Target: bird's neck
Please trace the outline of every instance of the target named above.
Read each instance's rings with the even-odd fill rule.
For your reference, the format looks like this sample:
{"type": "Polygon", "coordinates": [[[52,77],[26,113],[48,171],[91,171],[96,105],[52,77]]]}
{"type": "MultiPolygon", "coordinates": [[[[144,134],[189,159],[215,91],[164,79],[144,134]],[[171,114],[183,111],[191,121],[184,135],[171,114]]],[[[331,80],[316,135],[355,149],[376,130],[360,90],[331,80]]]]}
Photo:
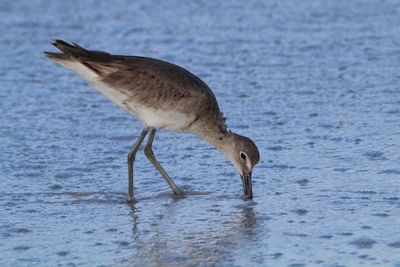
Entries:
{"type": "Polygon", "coordinates": [[[213,146],[217,149],[225,154],[228,152],[226,151],[228,146],[232,141],[233,133],[229,131],[225,131],[227,132],[215,132],[211,134],[201,136],[209,143],[209,144],[213,146]]]}
{"type": "Polygon", "coordinates": [[[190,131],[195,134],[201,137],[210,144],[219,150],[225,153],[224,149],[228,143],[232,141],[233,133],[229,130],[228,130],[223,117],[221,115],[217,120],[211,119],[205,119],[197,121],[193,126],[192,124],[190,131]]]}

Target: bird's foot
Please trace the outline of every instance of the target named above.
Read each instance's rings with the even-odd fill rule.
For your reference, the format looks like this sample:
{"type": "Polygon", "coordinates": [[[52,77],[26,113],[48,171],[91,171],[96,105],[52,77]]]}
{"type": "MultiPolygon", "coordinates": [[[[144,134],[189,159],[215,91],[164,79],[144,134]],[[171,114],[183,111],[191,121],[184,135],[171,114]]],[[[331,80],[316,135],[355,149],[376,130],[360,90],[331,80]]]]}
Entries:
{"type": "Polygon", "coordinates": [[[179,196],[183,196],[185,194],[184,191],[178,188],[177,187],[175,191],[174,189],[174,195],[179,196]]]}

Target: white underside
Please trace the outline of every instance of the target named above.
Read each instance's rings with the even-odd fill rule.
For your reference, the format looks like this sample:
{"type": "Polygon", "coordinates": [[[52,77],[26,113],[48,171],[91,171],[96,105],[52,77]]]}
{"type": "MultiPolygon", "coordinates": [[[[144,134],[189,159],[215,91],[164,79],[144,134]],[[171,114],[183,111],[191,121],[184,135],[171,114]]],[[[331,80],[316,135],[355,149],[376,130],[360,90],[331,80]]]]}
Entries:
{"type": "Polygon", "coordinates": [[[138,118],[143,121],[146,127],[157,128],[161,128],[174,131],[181,131],[186,129],[194,119],[194,116],[190,116],[173,110],[171,111],[165,111],[160,109],[150,108],[138,103],[133,99],[117,90],[101,82],[97,74],[78,62],[68,62],[64,61],[58,63],[67,68],[72,70],[81,76],[92,86],[119,106],[138,118]]]}

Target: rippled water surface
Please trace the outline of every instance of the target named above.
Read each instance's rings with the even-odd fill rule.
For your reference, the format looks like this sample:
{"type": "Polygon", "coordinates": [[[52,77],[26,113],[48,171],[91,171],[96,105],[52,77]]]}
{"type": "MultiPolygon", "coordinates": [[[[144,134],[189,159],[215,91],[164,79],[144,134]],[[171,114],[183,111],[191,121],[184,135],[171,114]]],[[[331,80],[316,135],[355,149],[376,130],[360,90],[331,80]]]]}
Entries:
{"type": "Polygon", "coordinates": [[[400,73],[400,2],[394,1],[67,1],[22,1],[0,1],[0,266],[171,266],[187,265],[250,266],[400,266],[400,261],[400,73]],[[126,155],[141,130],[141,123],[117,107],[72,73],[53,64],[42,55],[42,51],[52,49],[48,42],[53,38],[61,38],[79,43],[90,48],[118,53],[151,56],[176,63],[190,70],[207,82],[214,91],[233,131],[249,136],[259,145],[262,159],[254,171],[254,201],[243,201],[240,177],[225,157],[195,136],[161,131],[156,137],[154,146],[156,156],[181,188],[192,193],[183,198],[174,198],[165,182],[141,153],[137,158],[135,188],[137,203],[130,205],[126,203],[127,181],[126,155]]]}

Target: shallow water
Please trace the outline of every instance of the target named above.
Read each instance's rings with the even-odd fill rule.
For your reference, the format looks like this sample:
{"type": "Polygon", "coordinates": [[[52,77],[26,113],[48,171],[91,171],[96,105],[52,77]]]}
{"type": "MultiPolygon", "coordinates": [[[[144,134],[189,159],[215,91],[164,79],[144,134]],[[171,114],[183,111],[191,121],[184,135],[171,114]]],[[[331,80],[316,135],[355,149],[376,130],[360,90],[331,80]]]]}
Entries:
{"type": "Polygon", "coordinates": [[[394,1],[277,1],[260,1],[199,1],[195,3],[172,1],[6,1],[0,1],[0,112],[0,266],[172,266],[183,265],[254,266],[389,266],[400,265],[400,144],[400,40],[400,2],[394,1]],[[241,181],[233,167],[223,156],[195,136],[159,131],[155,141],[155,154],[179,186],[190,194],[183,198],[173,198],[167,185],[142,154],[137,157],[135,188],[137,203],[130,205],[126,202],[127,180],[126,155],[141,129],[141,124],[88,86],[78,77],[48,61],[41,52],[52,49],[48,43],[51,38],[61,38],[79,43],[90,48],[118,53],[150,56],[174,62],[196,73],[213,88],[232,130],[253,138],[260,148],[262,160],[254,171],[254,201],[243,201],[241,181]]]}

